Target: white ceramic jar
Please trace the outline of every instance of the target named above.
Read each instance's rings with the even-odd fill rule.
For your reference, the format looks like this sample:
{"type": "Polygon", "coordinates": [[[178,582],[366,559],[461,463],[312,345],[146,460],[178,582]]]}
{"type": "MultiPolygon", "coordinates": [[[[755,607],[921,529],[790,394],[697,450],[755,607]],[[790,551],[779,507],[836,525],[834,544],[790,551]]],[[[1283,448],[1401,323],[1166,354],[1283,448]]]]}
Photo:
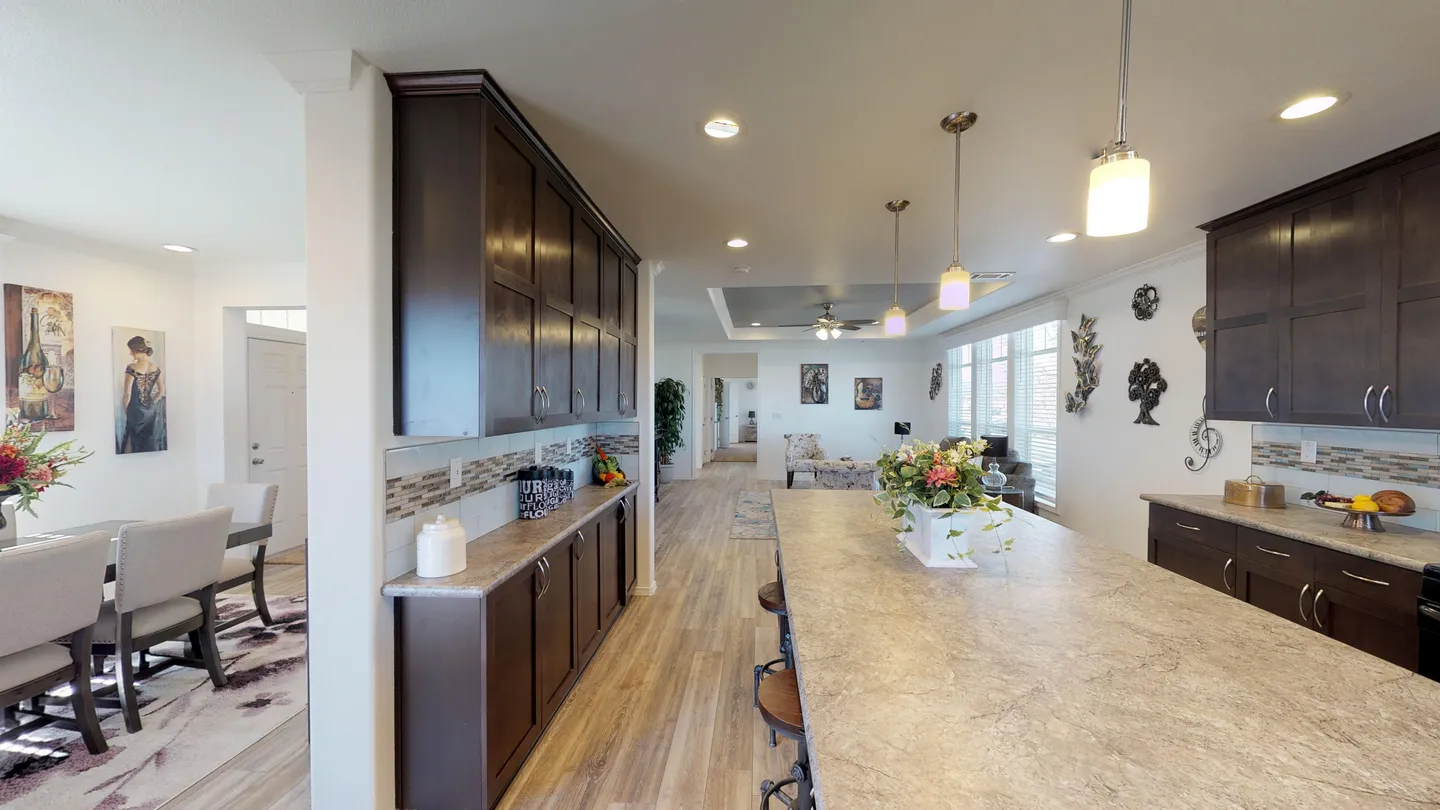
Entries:
{"type": "Polygon", "coordinates": [[[466,566],[466,541],[465,532],[458,519],[437,515],[434,521],[424,524],[417,536],[417,577],[432,578],[451,576],[464,570],[466,566]]]}

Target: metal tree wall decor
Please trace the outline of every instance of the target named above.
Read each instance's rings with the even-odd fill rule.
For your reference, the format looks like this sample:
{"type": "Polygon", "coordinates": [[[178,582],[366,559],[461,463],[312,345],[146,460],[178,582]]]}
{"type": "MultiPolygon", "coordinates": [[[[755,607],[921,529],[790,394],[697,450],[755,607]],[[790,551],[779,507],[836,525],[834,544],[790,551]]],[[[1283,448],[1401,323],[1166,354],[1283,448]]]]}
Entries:
{"type": "Polygon", "coordinates": [[[1168,385],[1161,375],[1159,365],[1146,357],[1143,361],[1135,363],[1128,377],[1130,402],[1140,402],[1140,412],[1134,423],[1156,426],[1160,425],[1151,417],[1151,411],[1160,403],[1160,396],[1167,390],[1168,385]]]}
{"type": "Polygon", "coordinates": [[[1186,468],[1193,472],[1199,472],[1204,468],[1210,459],[1219,453],[1222,445],[1222,437],[1218,430],[1209,426],[1205,415],[1206,405],[1206,399],[1202,397],[1202,414],[1191,426],[1189,437],[1193,448],[1202,460],[1197,464],[1193,456],[1187,456],[1184,461],[1186,468]]]}
{"type": "Polygon", "coordinates": [[[1137,320],[1150,320],[1158,309],[1159,299],[1158,289],[1147,283],[1136,290],[1132,299],[1132,309],[1137,320]]]}
{"type": "Polygon", "coordinates": [[[935,400],[939,393],[941,388],[941,383],[942,363],[937,363],[933,368],[930,380],[929,395],[930,400],[935,400]]]}
{"type": "Polygon", "coordinates": [[[1100,367],[1097,361],[1098,353],[1102,346],[1096,342],[1097,335],[1094,331],[1095,318],[1086,316],[1082,313],[1079,329],[1071,331],[1073,353],[1072,358],[1075,365],[1076,379],[1075,392],[1065,394],[1065,409],[1067,413],[1078,413],[1087,406],[1090,394],[1098,387],[1100,367]]]}

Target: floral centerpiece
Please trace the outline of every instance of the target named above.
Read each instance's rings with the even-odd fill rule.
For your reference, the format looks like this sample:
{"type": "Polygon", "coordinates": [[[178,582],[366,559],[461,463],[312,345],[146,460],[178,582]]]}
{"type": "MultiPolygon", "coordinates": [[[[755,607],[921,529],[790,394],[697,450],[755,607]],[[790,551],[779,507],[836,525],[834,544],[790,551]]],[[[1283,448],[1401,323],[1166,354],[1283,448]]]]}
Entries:
{"type": "Polygon", "coordinates": [[[58,444],[45,450],[39,448],[46,434],[42,431],[33,431],[28,424],[12,423],[0,435],[0,495],[7,496],[19,495],[18,508],[34,516],[33,503],[51,486],[70,486],[60,481],[75,466],[89,458],[92,453],[76,447],[73,441],[58,444]]]}
{"type": "Polygon", "coordinates": [[[1000,529],[1013,515],[1013,510],[996,497],[985,495],[980,457],[987,444],[982,441],[958,442],[943,450],[935,443],[919,442],[903,445],[893,452],[883,453],[878,461],[880,492],[874,497],[896,524],[897,541],[929,567],[975,568],[968,532],[991,532],[997,541],[996,554],[1011,549],[1014,540],[1001,538],[1000,529]]]}

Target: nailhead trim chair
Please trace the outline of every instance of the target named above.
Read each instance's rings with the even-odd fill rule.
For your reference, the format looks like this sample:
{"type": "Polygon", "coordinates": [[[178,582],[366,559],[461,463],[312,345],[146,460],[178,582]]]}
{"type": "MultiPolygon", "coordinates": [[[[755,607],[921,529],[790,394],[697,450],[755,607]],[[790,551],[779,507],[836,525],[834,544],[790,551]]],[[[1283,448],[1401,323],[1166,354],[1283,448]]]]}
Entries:
{"type": "MultiPolygon", "coordinates": [[[[230,506],[233,510],[232,518],[235,522],[273,524],[279,488],[276,484],[222,484],[210,484],[207,494],[207,508],[230,506]]],[[[274,623],[268,609],[264,588],[264,576],[267,541],[262,540],[234,551],[243,551],[245,556],[232,556],[228,554],[223,558],[217,591],[225,591],[250,582],[255,606],[264,625],[269,626],[274,623]]],[[[252,617],[248,614],[216,627],[222,630],[252,617]]]]}

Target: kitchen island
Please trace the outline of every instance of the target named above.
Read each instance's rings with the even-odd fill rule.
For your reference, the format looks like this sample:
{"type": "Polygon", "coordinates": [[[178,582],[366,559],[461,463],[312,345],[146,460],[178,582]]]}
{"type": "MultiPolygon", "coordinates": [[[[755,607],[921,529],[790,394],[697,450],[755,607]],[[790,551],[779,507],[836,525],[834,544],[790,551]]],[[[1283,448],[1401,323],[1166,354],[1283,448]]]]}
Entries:
{"type": "Polygon", "coordinates": [[[895,544],[895,534],[867,492],[774,490],[773,499],[811,762],[822,807],[837,810],[869,808],[1396,808],[1440,805],[1440,685],[1018,509],[1002,533],[1016,542],[1006,557],[989,553],[989,540],[976,541],[978,570],[926,569],[895,544]]]}

